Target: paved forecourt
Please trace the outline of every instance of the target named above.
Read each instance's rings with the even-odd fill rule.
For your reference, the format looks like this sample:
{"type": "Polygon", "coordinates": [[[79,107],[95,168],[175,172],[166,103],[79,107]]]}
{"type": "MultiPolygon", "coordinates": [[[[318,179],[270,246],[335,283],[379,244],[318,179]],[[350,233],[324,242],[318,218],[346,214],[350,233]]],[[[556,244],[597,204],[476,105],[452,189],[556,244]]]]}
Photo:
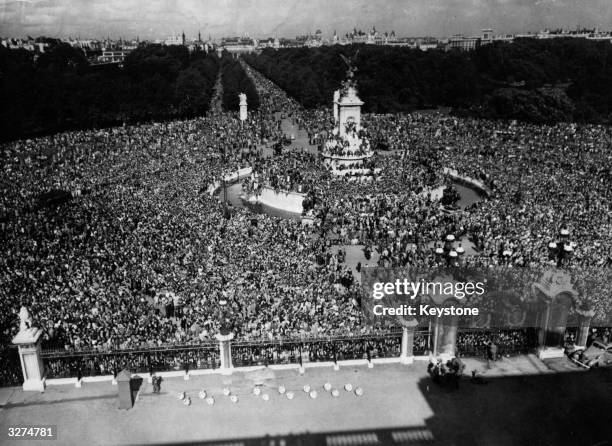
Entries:
{"type": "MultiPolygon", "coordinates": [[[[193,376],[187,382],[180,378],[167,378],[162,383],[162,394],[152,394],[152,385],[143,380],[137,401],[131,410],[118,410],[117,388],[108,382],[86,383],[79,389],[71,385],[48,386],[45,393],[26,393],[16,390],[2,410],[0,424],[3,433],[11,424],[57,424],[59,444],[81,444],[86,437],[88,444],[123,444],[146,443],[162,444],[169,442],[247,438],[279,435],[386,427],[424,426],[424,419],[432,415],[424,398],[415,388],[415,381],[422,376],[424,364],[417,368],[397,365],[378,365],[371,369],[366,366],[343,367],[338,371],[328,368],[308,368],[302,377],[296,369],[255,371],[250,373],[236,372],[229,377],[217,374],[193,376]],[[202,388],[215,397],[215,404],[211,407],[197,395],[202,388]],[[327,381],[341,392],[336,399],[322,387],[327,381]],[[185,406],[177,398],[177,393],[183,391],[191,398],[191,406],[185,406]],[[296,394],[292,400],[277,392],[280,384],[296,394]],[[238,396],[239,401],[233,404],[223,393],[225,386],[238,396]],[[313,400],[302,388],[309,384],[319,395],[313,400]],[[255,385],[261,385],[262,395],[254,396],[253,391],[255,385]],[[356,396],[354,391],[359,386],[364,389],[363,397],[356,396]],[[354,390],[348,393],[343,386],[349,382],[354,390]],[[261,398],[264,393],[270,396],[269,402],[261,398]]],[[[21,439],[13,444],[25,445],[21,439]]]]}
{"type": "MultiPolygon", "coordinates": [[[[327,444],[342,444],[342,439],[330,443],[330,438],[346,435],[373,437],[382,445],[390,438],[432,441],[436,444],[480,445],[497,444],[575,444],[593,444],[612,436],[612,428],[601,415],[612,411],[612,376],[611,372],[544,373],[528,366],[529,358],[523,358],[521,365],[505,359],[488,371],[482,361],[471,360],[466,371],[476,367],[484,373],[484,382],[472,383],[466,376],[458,389],[452,390],[435,385],[426,375],[426,361],[418,361],[409,367],[396,364],[377,364],[371,369],[366,366],[342,366],[338,372],[328,367],[307,368],[303,377],[295,370],[262,370],[225,376],[217,374],[193,376],[187,382],[180,378],[168,378],[162,384],[162,393],[155,396],[145,378],[134,408],[127,411],[117,409],[116,387],[108,383],[84,383],[82,388],[66,385],[48,387],[45,393],[26,393],[14,389],[0,410],[0,428],[5,436],[8,424],[54,424],[58,426],[58,445],[82,444],[85,438],[88,444],[161,444],[191,441],[236,440],[270,436],[327,433],[327,444]],[[346,383],[362,387],[365,393],[360,397],[343,389],[346,383]],[[211,406],[197,396],[202,388],[217,401],[211,406]],[[279,384],[296,393],[293,401],[278,393],[279,384]],[[183,391],[192,398],[192,406],[184,406],[176,394],[183,391]],[[336,399],[322,387],[328,381],[341,394],[336,399]],[[233,403],[223,393],[225,386],[238,396],[239,402],[233,403]],[[319,393],[313,400],[301,389],[307,384],[319,393]],[[255,396],[252,389],[261,383],[262,395],[255,396]],[[264,393],[270,396],[269,402],[261,398],[264,393]],[[518,370],[518,376],[507,376],[518,370]]],[[[23,440],[9,442],[4,436],[2,444],[26,445],[23,440]]]]}

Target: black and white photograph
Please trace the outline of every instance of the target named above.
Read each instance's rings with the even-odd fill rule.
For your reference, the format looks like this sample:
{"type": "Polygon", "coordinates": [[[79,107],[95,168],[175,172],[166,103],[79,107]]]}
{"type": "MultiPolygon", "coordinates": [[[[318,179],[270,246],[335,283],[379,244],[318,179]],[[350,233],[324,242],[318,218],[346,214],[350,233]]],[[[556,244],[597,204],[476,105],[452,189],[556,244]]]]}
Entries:
{"type": "Polygon", "coordinates": [[[612,1],[599,0],[0,0],[0,445],[395,446],[612,446],[612,1]]]}

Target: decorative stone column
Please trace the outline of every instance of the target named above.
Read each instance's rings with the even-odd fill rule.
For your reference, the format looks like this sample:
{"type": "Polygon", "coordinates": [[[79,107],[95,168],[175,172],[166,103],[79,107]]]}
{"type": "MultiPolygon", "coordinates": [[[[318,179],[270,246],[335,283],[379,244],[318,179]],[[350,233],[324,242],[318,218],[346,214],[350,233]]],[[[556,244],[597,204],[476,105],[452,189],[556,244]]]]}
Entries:
{"type": "Polygon", "coordinates": [[[361,107],[364,103],[357,95],[357,90],[353,87],[349,87],[345,93],[340,98],[338,102],[338,110],[339,132],[340,136],[345,136],[347,123],[351,120],[354,124],[356,129],[360,129],[361,125],[361,107]]]}
{"type": "Polygon", "coordinates": [[[454,358],[456,355],[456,345],[458,329],[458,316],[448,316],[444,321],[440,321],[438,325],[438,341],[437,352],[439,357],[445,361],[454,358]]]}
{"type": "Polygon", "coordinates": [[[238,94],[240,102],[239,103],[239,116],[241,121],[244,122],[247,118],[247,98],[246,94],[242,93],[238,94]]]}
{"type": "Polygon", "coordinates": [[[413,347],[414,341],[414,327],[403,327],[402,335],[401,348],[400,362],[403,364],[412,364],[414,361],[413,347]]]}
{"type": "Polygon", "coordinates": [[[219,342],[219,346],[221,366],[220,365],[221,374],[226,375],[230,375],[233,371],[233,367],[231,353],[231,342],[234,337],[234,333],[227,331],[222,330],[218,335],[217,333],[216,338],[219,342]]]}
{"type": "Polygon", "coordinates": [[[551,269],[543,274],[539,281],[532,284],[532,291],[534,295],[541,303],[541,309],[539,319],[539,330],[537,356],[541,359],[564,357],[565,353],[562,344],[567,322],[567,313],[572,302],[577,297],[577,293],[574,289],[569,274],[561,270],[551,269]]]}
{"type": "Polygon", "coordinates": [[[586,348],[587,341],[589,333],[590,325],[592,319],[595,314],[594,310],[585,310],[587,311],[576,310],[580,316],[580,320],[575,343],[575,346],[578,347],[586,348]]]}
{"type": "Polygon", "coordinates": [[[334,91],[333,100],[333,109],[334,123],[337,123],[338,121],[339,116],[338,111],[338,102],[340,98],[340,93],[339,89],[334,91]]]}
{"type": "Polygon", "coordinates": [[[18,346],[18,348],[24,381],[22,386],[24,391],[36,391],[43,392],[45,388],[45,380],[44,367],[41,354],[41,341],[42,329],[33,327],[26,329],[21,329],[17,335],[13,338],[12,343],[18,346]]]}

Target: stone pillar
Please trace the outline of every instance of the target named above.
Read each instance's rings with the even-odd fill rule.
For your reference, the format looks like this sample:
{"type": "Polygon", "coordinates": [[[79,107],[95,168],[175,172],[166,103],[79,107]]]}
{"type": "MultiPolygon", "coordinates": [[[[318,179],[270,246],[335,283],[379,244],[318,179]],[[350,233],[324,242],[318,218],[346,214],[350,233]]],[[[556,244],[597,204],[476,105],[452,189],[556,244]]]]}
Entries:
{"type": "Polygon", "coordinates": [[[402,335],[401,348],[400,362],[403,364],[410,364],[414,362],[413,346],[414,342],[414,327],[403,327],[402,335]]]}
{"type": "Polygon", "coordinates": [[[538,341],[537,355],[539,359],[545,359],[561,357],[564,355],[563,350],[559,348],[554,348],[546,344],[550,329],[551,305],[551,301],[547,300],[545,305],[545,310],[541,316],[542,318],[540,322],[538,341]]]}
{"type": "Polygon", "coordinates": [[[532,285],[532,292],[542,303],[542,308],[539,312],[539,330],[537,355],[541,359],[564,357],[564,336],[566,329],[568,313],[577,294],[573,287],[570,275],[566,272],[560,270],[552,269],[543,274],[540,280],[532,285]]]}
{"type": "Polygon", "coordinates": [[[215,336],[219,343],[219,347],[221,364],[220,368],[221,374],[228,375],[232,374],[233,368],[231,353],[231,342],[234,337],[234,334],[230,332],[226,333],[221,333],[215,336]]]}
{"type": "Polygon", "coordinates": [[[575,342],[575,346],[578,347],[586,348],[587,340],[589,334],[590,324],[595,312],[592,310],[585,311],[577,310],[577,312],[580,316],[580,320],[576,338],[575,342]]]}
{"type": "Polygon", "coordinates": [[[454,358],[456,355],[456,345],[458,329],[458,316],[450,316],[444,319],[444,321],[439,323],[438,332],[438,343],[437,350],[438,356],[444,360],[448,360],[454,358]]]}
{"type": "Polygon", "coordinates": [[[544,311],[540,311],[538,315],[539,320],[538,335],[538,351],[542,350],[545,346],[546,334],[548,327],[548,321],[550,313],[550,302],[547,301],[545,304],[544,311]]]}
{"type": "Polygon", "coordinates": [[[537,355],[539,359],[558,358],[565,356],[563,341],[566,328],[567,312],[569,305],[563,306],[558,295],[554,299],[548,299],[540,326],[539,346],[537,350],[537,355]]]}
{"type": "Polygon", "coordinates": [[[41,341],[42,330],[39,328],[22,329],[11,342],[19,347],[18,348],[24,381],[23,386],[23,391],[36,391],[43,392],[45,388],[45,380],[44,367],[41,352],[41,341]]]}
{"type": "Polygon", "coordinates": [[[118,384],[117,391],[118,391],[119,409],[132,409],[134,402],[131,385],[131,372],[127,369],[123,369],[117,376],[116,380],[118,384]]]}
{"type": "Polygon", "coordinates": [[[363,103],[357,95],[357,91],[354,87],[350,87],[338,103],[338,120],[339,134],[343,137],[346,133],[346,124],[350,119],[354,124],[358,130],[361,126],[361,122],[360,118],[361,114],[361,107],[363,103]]]}
{"type": "Polygon", "coordinates": [[[241,121],[245,121],[247,118],[247,99],[246,94],[240,92],[239,97],[239,101],[240,99],[239,106],[239,116],[241,121]]]}
{"type": "Polygon", "coordinates": [[[334,91],[333,102],[333,110],[334,122],[337,123],[338,121],[338,102],[340,97],[340,93],[339,89],[334,91]]]}

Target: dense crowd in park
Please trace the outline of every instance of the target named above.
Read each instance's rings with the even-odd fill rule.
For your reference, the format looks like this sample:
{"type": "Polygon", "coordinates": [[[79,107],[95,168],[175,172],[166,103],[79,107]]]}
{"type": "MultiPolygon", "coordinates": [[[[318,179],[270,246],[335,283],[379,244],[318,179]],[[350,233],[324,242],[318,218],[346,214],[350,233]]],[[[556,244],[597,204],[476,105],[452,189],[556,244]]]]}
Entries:
{"type": "MultiPolygon", "coordinates": [[[[447,225],[435,225],[444,232],[430,235],[429,242],[441,240],[444,233],[458,235],[467,234],[481,255],[489,262],[498,263],[502,260],[517,266],[527,266],[544,263],[549,259],[549,242],[559,241],[559,230],[566,228],[574,245],[572,263],[596,266],[609,265],[612,254],[610,239],[612,232],[611,198],[612,160],[610,128],[604,126],[561,124],[546,126],[456,118],[432,113],[390,117],[386,116],[372,116],[369,127],[374,133],[379,125],[384,129],[379,133],[389,135],[385,142],[389,149],[404,154],[418,164],[432,166],[441,177],[444,167],[455,170],[462,176],[474,179],[484,184],[491,192],[488,198],[455,215],[447,225]]],[[[412,216],[421,230],[431,216],[420,217],[418,212],[412,216]]],[[[445,218],[438,211],[436,218],[445,218]]],[[[396,206],[405,209],[411,206],[396,206]]]]}
{"type": "Polygon", "coordinates": [[[317,263],[325,246],[311,230],[296,221],[251,214],[245,209],[225,209],[216,196],[209,194],[208,186],[228,173],[249,165],[276,130],[276,121],[272,118],[289,100],[278,95],[269,95],[249,121],[241,124],[232,114],[219,112],[194,120],[120,127],[107,130],[70,132],[32,140],[17,141],[3,146],[2,223],[3,252],[2,259],[2,343],[6,346],[17,330],[17,311],[22,304],[28,307],[45,334],[46,345],[74,349],[112,349],[192,342],[210,339],[228,319],[241,339],[344,333],[361,330],[359,311],[354,304],[355,288],[339,295],[335,286],[347,273],[337,262],[317,263]],[[168,310],[167,293],[172,293],[173,312],[168,310]]]}
{"type": "Polygon", "coordinates": [[[456,346],[458,356],[476,356],[481,357],[485,356],[490,349],[491,344],[495,345],[496,359],[507,356],[519,353],[525,354],[532,350],[537,344],[536,334],[535,330],[523,329],[506,329],[504,330],[494,330],[487,332],[476,330],[467,330],[459,331],[456,346]]]}
{"type": "Polygon", "coordinates": [[[320,168],[320,162],[315,155],[307,152],[303,152],[295,154],[284,153],[274,157],[261,158],[253,165],[254,173],[246,182],[243,188],[247,193],[259,194],[263,186],[268,186],[278,192],[283,191],[287,192],[292,191],[302,193],[307,193],[323,181],[325,174],[320,168]]]}
{"type": "Polygon", "coordinates": [[[366,129],[357,129],[355,123],[349,122],[346,126],[345,134],[343,135],[336,130],[329,133],[326,141],[323,147],[323,154],[332,157],[362,157],[371,154],[371,149],[366,129]]]}
{"type": "MultiPolygon", "coordinates": [[[[310,140],[323,145],[330,123],[329,110],[306,111],[263,76],[243,65],[258,91],[261,103],[245,122],[215,106],[204,118],[64,133],[3,144],[1,154],[0,245],[0,343],[5,348],[17,331],[19,308],[24,304],[44,331],[45,345],[63,349],[112,350],[212,341],[222,325],[230,325],[239,340],[276,340],[310,336],[359,335],[383,328],[364,325],[359,306],[360,290],[349,268],[330,250],[332,241],[365,245],[366,258],[376,251],[381,266],[437,266],[449,261],[435,252],[450,233],[460,243],[471,243],[480,256],[464,256],[466,264],[529,266],[550,264],[549,242],[558,239],[560,229],[568,229],[573,253],[564,257],[564,266],[610,266],[612,247],[611,129],[602,126],[561,124],[545,126],[455,118],[440,114],[366,115],[367,130],[388,149],[377,155],[378,174],[368,183],[333,175],[307,150],[286,150],[274,156],[270,147],[283,136],[279,119],[288,118],[311,136],[310,140]],[[253,166],[255,174],[244,182],[247,189],[267,184],[277,189],[307,192],[314,198],[314,225],[302,225],[298,219],[282,219],[223,204],[209,187],[229,174],[246,166],[253,166]],[[449,211],[431,191],[449,183],[444,167],[483,182],[490,191],[489,197],[463,210],[449,211]]],[[[312,355],[346,357],[362,354],[386,355],[388,344],[357,350],[349,343],[320,346],[312,355]]],[[[529,340],[516,335],[495,341],[520,350],[529,340]]],[[[487,341],[485,337],[461,338],[458,350],[487,341]]],[[[598,303],[597,311],[609,311],[609,305],[598,303]]]]}

